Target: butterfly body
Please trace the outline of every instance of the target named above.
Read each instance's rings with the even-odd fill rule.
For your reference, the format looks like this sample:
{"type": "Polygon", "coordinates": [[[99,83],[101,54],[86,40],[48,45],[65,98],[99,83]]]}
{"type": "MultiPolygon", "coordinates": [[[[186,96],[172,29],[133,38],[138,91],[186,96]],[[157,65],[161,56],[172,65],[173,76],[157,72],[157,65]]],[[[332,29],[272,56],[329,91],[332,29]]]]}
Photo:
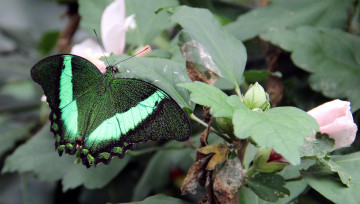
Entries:
{"type": "Polygon", "coordinates": [[[75,154],[78,150],[83,163],[88,167],[101,163],[108,164],[113,156],[122,158],[127,150],[133,150],[136,143],[152,140],[174,139],[180,141],[187,140],[191,132],[190,124],[186,115],[174,100],[167,94],[156,86],[141,80],[114,77],[115,67],[108,67],[104,75],[91,63],[85,59],[74,55],[56,55],[44,59],[35,65],[31,70],[31,75],[34,81],[40,84],[44,90],[47,100],[52,111],[49,117],[51,121],[51,129],[55,137],[55,147],[60,156],[64,151],[68,154],[75,154]]]}

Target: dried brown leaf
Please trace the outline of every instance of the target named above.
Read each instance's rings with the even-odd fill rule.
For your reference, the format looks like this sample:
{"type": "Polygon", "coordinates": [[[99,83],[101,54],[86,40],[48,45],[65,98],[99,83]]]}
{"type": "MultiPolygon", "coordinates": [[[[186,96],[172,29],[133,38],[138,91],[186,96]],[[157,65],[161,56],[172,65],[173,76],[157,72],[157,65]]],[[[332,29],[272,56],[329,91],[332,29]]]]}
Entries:
{"type": "Polygon", "coordinates": [[[242,170],[242,166],[239,158],[235,156],[235,158],[229,160],[220,170],[217,174],[215,178],[213,188],[215,196],[217,200],[221,201],[221,203],[227,203],[231,204],[234,203],[239,203],[237,194],[242,182],[243,178],[242,170]]]}
{"type": "MultiPolygon", "coordinates": [[[[211,158],[211,155],[205,155],[197,151],[196,155],[196,159],[194,163],[189,170],[187,174],[181,187],[181,190],[182,194],[186,194],[189,192],[193,194],[197,193],[196,192],[196,189],[199,184],[203,186],[205,185],[206,181],[206,168],[211,158]]],[[[207,139],[210,132],[210,125],[212,121],[213,120],[211,120],[208,126],[203,132],[201,135],[199,149],[207,145],[207,139]]]]}
{"type": "Polygon", "coordinates": [[[205,154],[212,154],[212,156],[206,168],[206,170],[214,170],[217,164],[223,163],[227,159],[229,151],[229,149],[226,145],[222,144],[217,144],[219,145],[209,145],[204,147],[199,150],[200,153],[205,154]]]}
{"type": "Polygon", "coordinates": [[[205,74],[197,68],[195,64],[189,61],[186,61],[186,65],[187,73],[189,77],[192,81],[199,81],[203,82],[207,84],[209,84],[208,80],[205,74]]]}

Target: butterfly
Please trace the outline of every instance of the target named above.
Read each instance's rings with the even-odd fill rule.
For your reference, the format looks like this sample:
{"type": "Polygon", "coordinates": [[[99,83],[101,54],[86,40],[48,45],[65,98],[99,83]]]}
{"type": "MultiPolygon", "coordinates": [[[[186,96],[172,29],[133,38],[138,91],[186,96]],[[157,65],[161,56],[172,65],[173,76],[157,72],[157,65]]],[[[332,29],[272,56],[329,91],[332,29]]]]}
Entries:
{"type": "Polygon", "coordinates": [[[49,117],[51,124],[51,130],[55,138],[55,148],[61,157],[63,152],[73,155],[78,151],[83,164],[88,167],[101,163],[109,164],[113,156],[123,158],[127,150],[134,150],[136,143],[145,142],[151,140],[165,140],[174,139],[178,141],[186,141],[191,133],[191,127],[187,115],[169,95],[156,86],[141,80],[129,78],[115,78],[114,74],[119,70],[114,66],[108,66],[104,75],[99,71],[96,66],[89,61],[79,56],[68,54],[49,56],[37,63],[31,70],[31,76],[34,81],[41,85],[51,110],[49,117]]]}

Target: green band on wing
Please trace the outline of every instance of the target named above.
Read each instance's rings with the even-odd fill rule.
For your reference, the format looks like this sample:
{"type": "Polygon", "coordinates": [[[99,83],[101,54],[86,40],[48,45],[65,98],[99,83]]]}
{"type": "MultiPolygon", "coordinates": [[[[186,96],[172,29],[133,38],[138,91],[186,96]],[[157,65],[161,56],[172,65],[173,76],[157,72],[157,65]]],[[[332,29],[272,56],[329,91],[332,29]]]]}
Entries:
{"type": "Polygon", "coordinates": [[[78,112],[76,100],[73,100],[73,94],[72,71],[72,66],[71,62],[72,56],[70,55],[64,55],[64,60],[63,62],[64,68],[62,71],[60,78],[60,92],[59,96],[60,102],[59,108],[61,109],[62,115],[62,119],[67,131],[64,135],[65,139],[70,142],[74,142],[78,136],[78,112]]]}
{"type": "Polygon", "coordinates": [[[155,110],[157,106],[166,95],[163,91],[158,90],[146,99],[140,102],[134,107],[130,108],[128,111],[121,113],[116,114],[112,117],[106,120],[93,131],[89,136],[85,144],[87,149],[88,148],[94,149],[101,141],[112,140],[118,140],[121,135],[125,135],[129,131],[135,129],[135,127],[149,116],[155,110]]]}

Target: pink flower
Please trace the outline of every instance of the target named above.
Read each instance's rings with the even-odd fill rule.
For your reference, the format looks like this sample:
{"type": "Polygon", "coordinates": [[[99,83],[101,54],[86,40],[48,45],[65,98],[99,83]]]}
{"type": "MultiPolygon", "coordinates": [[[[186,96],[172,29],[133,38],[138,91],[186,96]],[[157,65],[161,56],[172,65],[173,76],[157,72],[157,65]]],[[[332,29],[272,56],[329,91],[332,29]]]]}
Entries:
{"type": "MultiPolygon", "coordinates": [[[[126,31],[129,29],[134,29],[136,26],[134,19],[135,15],[131,15],[125,19],[125,0],[116,0],[106,7],[102,15],[101,24],[101,37],[103,45],[105,50],[105,56],[109,56],[109,53],[113,53],[118,55],[123,53],[126,44],[125,37],[126,31]]],[[[106,66],[104,62],[99,59],[104,55],[102,52],[100,45],[95,41],[91,39],[86,39],[82,43],[74,45],[70,53],[86,58],[94,64],[95,64],[101,72],[106,72],[106,66]]]]}
{"type": "MultiPolygon", "coordinates": [[[[357,130],[357,127],[353,120],[352,114],[350,110],[350,102],[346,101],[342,101],[338,99],[325,103],[307,112],[314,118],[315,118],[318,123],[320,132],[328,134],[331,139],[332,137],[335,141],[335,145],[334,149],[338,149],[343,147],[347,147],[351,145],[355,139],[357,130]]],[[[306,138],[310,140],[312,139],[306,138]]]]}

